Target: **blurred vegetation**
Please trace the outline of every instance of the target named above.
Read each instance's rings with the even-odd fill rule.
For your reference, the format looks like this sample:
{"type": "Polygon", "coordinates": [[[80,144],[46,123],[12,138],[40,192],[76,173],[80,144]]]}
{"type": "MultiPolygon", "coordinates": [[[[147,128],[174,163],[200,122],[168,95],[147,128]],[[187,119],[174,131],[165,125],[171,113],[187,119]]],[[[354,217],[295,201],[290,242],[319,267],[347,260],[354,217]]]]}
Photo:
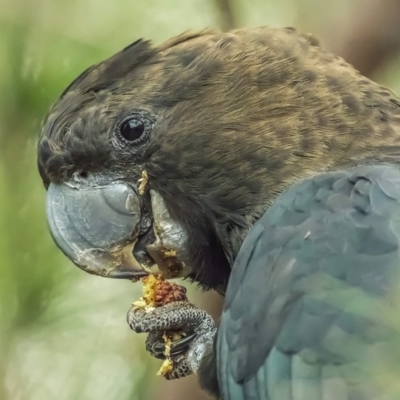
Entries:
{"type": "MultiPolygon", "coordinates": [[[[160,384],[165,392],[165,398],[184,390],[181,383],[165,383],[155,376],[158,364],[144,352],[144,339],[130,332],[125,322],[125,315],[131,301],[139,295],[140,288],[126,282],[112,281],[87,275],[71,265],[56,248],[48,234],[44,213],[45,193],[36,169],[36,140],[42,120],[51,104],[67,84],[86,67],[112,54],[139,37],[149,38],[158,43],[185,30],[197,30],[207,27],[252,26],[267,25],[280,26],[297,25],[303,30],[314,32],[334,48],[340,32],[348,35],[359,5],[365,0],[350,1],[294,0],[239,0],[135,1],[117,0],[106,2],[91,0],[35,0],[0,0],[0,7],[0,314],[0,400],[54,399],[61,400],[98,400],[151,399],[160,384]]],[[[392,54],[385,65],[380,65],[375,77],[400,92],[399,57],[392,54]]],[[[192,389],[191,400],[197,394],[192,389]]]]}

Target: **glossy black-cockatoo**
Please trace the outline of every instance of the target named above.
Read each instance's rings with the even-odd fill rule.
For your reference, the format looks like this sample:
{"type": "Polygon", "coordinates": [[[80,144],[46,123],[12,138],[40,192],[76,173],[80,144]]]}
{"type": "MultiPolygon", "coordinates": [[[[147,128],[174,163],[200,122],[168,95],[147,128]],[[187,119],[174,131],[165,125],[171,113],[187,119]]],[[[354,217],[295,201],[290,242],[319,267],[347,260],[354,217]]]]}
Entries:
{"type": "Polygon", "coordinates": [[[190,334],[173,344],[171,354],[179,357],[171,379],[196,372],[204,388],[226,400],[351,400],[391,398],[382,365],[397,359],[395,315],[400,278],[400,100],[390,91],[364,77],[340,58],[325,52],[311,36],[297,33],[294,29],[259,28],[222,32],[207,31],[175,37],[158,47],[140,39],[112,57],[86,70],[65,90],[46,118],[38,147],[39,170],[47,190],[47,217],[53,238],[64,253],[83,270],[96,275],[135,280],[147,274],[154,263],[166,277],[184,277],[225,295],[223,313],[217,329],[208,314],[187,302],[175,302],[148,312],[129,311],[127,320],[134,331],[149,333],[147,347],[154,356],[162,354],[161,331],[190,327],[190,334]]]}

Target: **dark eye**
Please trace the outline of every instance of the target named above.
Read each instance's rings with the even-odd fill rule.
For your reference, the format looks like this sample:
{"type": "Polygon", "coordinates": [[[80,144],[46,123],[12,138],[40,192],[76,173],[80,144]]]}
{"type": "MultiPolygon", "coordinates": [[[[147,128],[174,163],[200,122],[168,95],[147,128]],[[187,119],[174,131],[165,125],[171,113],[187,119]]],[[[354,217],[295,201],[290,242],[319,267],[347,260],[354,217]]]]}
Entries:
{"type": "Polygon", "coordinates": [[[128,141],[136,141],[140,139],[143,134],[145,130],[145,126],[142,121],[140,121],[136,119],[129,119],[122,124],[120,128],[120,133],[123,138],[128,141]]]}
{"type": "Polygon", "coordinates": [[[152,121],[142,115],[132,115],[125,118],[118,123],[116,133],[120,141],[131,144],[139,144],[145,141],[149,134],[151,130],[152,125],[152,121]]]}

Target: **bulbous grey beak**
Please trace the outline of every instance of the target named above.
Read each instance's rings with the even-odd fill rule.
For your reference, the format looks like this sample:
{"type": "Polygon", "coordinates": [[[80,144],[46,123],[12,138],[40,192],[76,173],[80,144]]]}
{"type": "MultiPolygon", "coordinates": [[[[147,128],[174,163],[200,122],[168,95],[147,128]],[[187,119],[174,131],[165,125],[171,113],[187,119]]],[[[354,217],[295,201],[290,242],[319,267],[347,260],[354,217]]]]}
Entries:
{"type": "Polygon", "coordinates": [[[133,248],[138,237],[140,228],[141,210],[139,198],[134,189],[121,181],[115,181],[102,185],[71,185],[67,183],[59,184],[51,183],[47,191],[46,210],[48,223],[52,237],[57,245],[72,262],[88,273],[112,278],[137,279],[148,274],[133,256],[133,248]]]}

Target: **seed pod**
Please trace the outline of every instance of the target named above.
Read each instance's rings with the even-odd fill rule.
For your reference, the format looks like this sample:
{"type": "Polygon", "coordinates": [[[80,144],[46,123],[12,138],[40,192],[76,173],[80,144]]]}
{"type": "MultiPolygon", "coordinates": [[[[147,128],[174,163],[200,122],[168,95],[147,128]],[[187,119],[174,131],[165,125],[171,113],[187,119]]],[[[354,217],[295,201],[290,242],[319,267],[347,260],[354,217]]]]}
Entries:
{"type": "Polygon", "coordinates": [[[169,282],[165,280],[160,280],[162,281],[157,282],[155,286],[155,307],[163,306],[172,302],[179,301],[187,301],[186,292],[186,288],[177,284],[169,282]]]}

